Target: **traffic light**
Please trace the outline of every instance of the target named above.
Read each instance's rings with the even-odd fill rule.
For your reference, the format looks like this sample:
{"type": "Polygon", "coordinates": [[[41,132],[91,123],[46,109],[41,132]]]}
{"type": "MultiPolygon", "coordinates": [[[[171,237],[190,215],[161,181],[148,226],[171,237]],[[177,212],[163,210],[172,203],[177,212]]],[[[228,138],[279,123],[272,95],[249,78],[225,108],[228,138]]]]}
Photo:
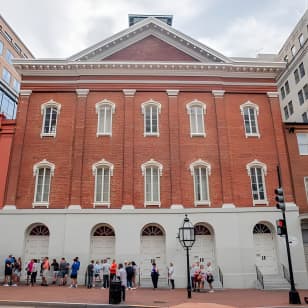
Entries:
{"type": "Polygon", "coordinates": [[[286,235],[286,227],[285,220],[283,219],[278,219],[280,220],[276,220],[277,234],[278,235],[283,236],[281,235],[286,235]]]}
{"type": "Polygon", "coordinates": [[[282,188],[280,187],[276,189],[275,188],[275,192],[276,196],[275,199],[277,203],[276,204],[277,209],[279,209],[283,211],[285,211],[285,210],[284,193],[282,188]]]}

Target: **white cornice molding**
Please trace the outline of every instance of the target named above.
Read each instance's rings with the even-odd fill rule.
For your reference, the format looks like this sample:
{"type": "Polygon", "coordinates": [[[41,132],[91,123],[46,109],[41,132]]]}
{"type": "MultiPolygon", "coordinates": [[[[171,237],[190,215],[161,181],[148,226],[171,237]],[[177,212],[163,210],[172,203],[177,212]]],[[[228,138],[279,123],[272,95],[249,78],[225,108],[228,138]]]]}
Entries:
{"type": "Polygon", "coordinates": [[[223,97],[225,92],[225,90],[212,90],[212,93],[214,97],[223,97]]]}
{"type": "Polygon", "coordinates": [[[89,89],[76,89],[77,96],[80,98],[83,97],[87,97],[88,93],[89,93],[89,89]]]}
{"type": "Polygon", "coordinates": [[[167,89],[166,91],[168,96],[177,96],[178,95],[180,91],[178,90],[169,90],[167,89]]]}
{"type": "Polygon", "coordinates": [[[32,94],[32,90],[20,90],[19,95],[22,96],[30,96],[32,94]]]}
{"type": "Polygon", "coordinates": [[[122,90],[125,96],[129,96],[130,97],[134,96],[136,92],[136,89],[124,89],[122,90]]]}
{"type": "Polygon", "coordinates": [[[279,93],[277,92],[267,92],[267,96],[270,98],[278,98],[279,97],[279,93]]]}

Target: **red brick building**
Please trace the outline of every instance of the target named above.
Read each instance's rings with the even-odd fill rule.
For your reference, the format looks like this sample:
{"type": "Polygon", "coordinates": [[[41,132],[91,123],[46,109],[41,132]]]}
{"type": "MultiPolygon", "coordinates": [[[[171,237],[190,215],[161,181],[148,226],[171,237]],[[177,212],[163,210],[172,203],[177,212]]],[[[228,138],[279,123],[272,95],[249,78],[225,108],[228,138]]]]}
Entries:
{"type": "Polygon", "coordinates": [[[4,198],[5,186],[8,169],[11,150],[13,138],[15,130],[16,121],[14,120],[8,120],[3,116],[5,115],[0,114],[0,207],[2,208],[4,204],[4,198]]]}
{"type": "MultiPolygon", "coordinates": [[[[7,185],[6,200],[0,225],[5,228],[9,222],[17,228],[10,249],[27,260],[33,256],[68,257],[79,255],[84,266],[90,258],[99,259],[103,257],[134,260],[139,264],[141,286],[148,283],[151,260],[155,259],[161,270],[161,278],[165,277],[167,263],[172,260],[180,269],[185,263],[185,255],[176,238],[184,214],[188,214],[196,229],[197,239],[191,253],[193,260],[204,262],[211,260],[215,267],[216,287],[221,286],[223,272],[225,287],[253,287],[258,285],[255,265],[265,276],[274,275],[283,282],[281,264],[287,264],[283,239],[276,236],[275,220],[281,216],[275,207],[273,190],[278,184],[276,169],[280,165],[286,197],[290,232],[297,236],[299,244],[293,248],[296,280],[301,287],[308,286],[300,228],[291,182],[275,78],[285,65],[270,58],[229,58],[190,38],[152,16],[65,60],[15,60],[15,67],[22,75],[22,89],[20,97],[14,146],[7,185]]],[[[178,286],[185,286],[185,272],[177,271],[178,286]]]]}

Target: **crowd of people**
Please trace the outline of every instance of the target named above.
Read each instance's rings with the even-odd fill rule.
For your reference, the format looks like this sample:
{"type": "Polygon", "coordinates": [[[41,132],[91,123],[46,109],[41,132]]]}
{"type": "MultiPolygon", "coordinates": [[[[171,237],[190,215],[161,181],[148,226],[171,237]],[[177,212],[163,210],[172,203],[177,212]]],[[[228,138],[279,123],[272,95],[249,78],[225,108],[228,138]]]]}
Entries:
{"type": "Polygon", "coordinates": [[[212,284],[214,280],[213,269],[211,263],[212,262],[208,262],[206,266],[204,264],[200,264],[200,262],[195,262],[197,263],[192,264],[190,274],[191,278],[192,290],[195,292],[201,292],[199,291],[205,288],[205,282],[207,282],[209,287],[209,292],[214,292],[212,284]]]}

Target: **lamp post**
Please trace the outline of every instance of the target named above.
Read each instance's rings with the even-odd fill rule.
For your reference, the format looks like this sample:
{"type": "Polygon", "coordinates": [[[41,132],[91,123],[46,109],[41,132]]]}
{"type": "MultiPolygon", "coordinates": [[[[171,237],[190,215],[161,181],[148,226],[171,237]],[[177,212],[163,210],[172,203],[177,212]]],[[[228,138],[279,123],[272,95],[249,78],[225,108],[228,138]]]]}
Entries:
{"type": "Polygon", "coordinates": [[[189,249],[194,245],[195,241],[195,230],[193,225],[190,221],[186,214],[182,225],[179,229],[178,237],[179,241],[182,246],[182,247],[186,249],[187,265],[187,288],[188,298],[191,298],[191,281],[189,267],[189,249]]]}

